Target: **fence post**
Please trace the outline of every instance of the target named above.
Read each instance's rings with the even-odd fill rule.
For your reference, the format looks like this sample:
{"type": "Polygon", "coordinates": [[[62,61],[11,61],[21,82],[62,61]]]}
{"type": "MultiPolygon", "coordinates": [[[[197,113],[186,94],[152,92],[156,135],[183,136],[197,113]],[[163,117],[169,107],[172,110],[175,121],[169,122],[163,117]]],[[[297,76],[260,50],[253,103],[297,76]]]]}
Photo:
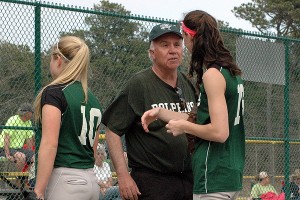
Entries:
{"type": "Polygon", "coordinates": [[[290,43],[286,40],[284,41],[285,49],[285,77],[284,96],[284,147],[285,151],[284,158],[284,171],[285,179],[284,177],[285,182],[286,192],[285,197],[286,195],[286,199],[290,199],[290,194],[289,185],[290,179],[289,181],[290,171],[290,139],[289,134],[290,118],[289,113],[290,115],[289,108],[289,94],[290,78],[289,80],[290,74],[289,51],[290,51],[289,45],[290,43]]]}
{"type": "Polygon", "coordinates": [[[36,96],[41,87],[41,7],[40,5],[36,5],[35,8],[35,70],[34,74],[35,78],[35,94],[36,96]]]}

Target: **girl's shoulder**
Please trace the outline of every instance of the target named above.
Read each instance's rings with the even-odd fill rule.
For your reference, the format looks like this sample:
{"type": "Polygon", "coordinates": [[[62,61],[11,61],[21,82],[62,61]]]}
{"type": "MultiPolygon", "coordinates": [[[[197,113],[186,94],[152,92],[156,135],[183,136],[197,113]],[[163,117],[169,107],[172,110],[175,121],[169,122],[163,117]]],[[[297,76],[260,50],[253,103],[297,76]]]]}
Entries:
{"type": "Polygon", "coordinates": [[[216,78],[221,77],[223,76],[222,71],[216,68],[210,68],[206,70],[203,74],[203,80],[208,79],[212,80],[216,80],[216,78]]]}
{"type": "Polygon", "coordinates": [[[50,85],[45,88],[45,91],[54,91],[52,90],[58,91],[62,91],[64,87],[65,88],[68,84],[66,83],[64,84],[60,84],[50,85]]]}

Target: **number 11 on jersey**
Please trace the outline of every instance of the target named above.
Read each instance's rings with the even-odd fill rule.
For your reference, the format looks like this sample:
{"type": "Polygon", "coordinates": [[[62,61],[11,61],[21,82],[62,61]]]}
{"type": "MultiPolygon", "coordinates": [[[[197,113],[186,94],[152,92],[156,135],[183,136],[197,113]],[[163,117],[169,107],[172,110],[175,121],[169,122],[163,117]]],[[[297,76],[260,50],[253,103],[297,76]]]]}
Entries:
{"type": "Polygon", "coordinates": [[[234,125],[238,125],[240,122],[240,110],[242,107],[242,116],[244,113],[244,89],[243,84],[238,84],[237,88],[238,96],[237,112],[234,123],[234,125]]]}

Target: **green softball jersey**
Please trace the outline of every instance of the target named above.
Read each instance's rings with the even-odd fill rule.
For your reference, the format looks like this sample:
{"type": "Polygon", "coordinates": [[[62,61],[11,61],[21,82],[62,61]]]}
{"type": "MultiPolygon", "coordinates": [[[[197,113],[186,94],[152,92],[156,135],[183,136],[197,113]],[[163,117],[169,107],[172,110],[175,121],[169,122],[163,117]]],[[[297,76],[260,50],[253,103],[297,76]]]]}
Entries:
{"type": "MultiPolygon", "coordinates": [[[[209,141],[199,139],[195,146],[195,151],[192,158],[193,171],[194,175],[194,185],[193,194],[201,194],[221,192],[238,191],[242,189],[242,182],[245,157],[245,136],[243,119],[244,103],[244,91],[243,82],[240,76],[232,76],[228,70],[222,67],[220,71],[224,77],[226,82],[226,86],[225,97],[228,111],[229,129],[229,136],[225,143],[220,143],[209,141]]],[[[203,83],[200,88],[200,103],[198,107],[197,118],[197,124],[209,124],[210,120],[207,96],[203,85],[203,83]]]]}
{"type": "MultiPolygon", "coordinates": [[[[7,129],[3,129],[2,133],[0,135],[0,148],[3,148],[4,146],[4,138],[5,134],[8,134],[10,137],[10,144],[9,148],[16,149],[24,148],[23,147],[23,146],[27,139],[33,138],[34,134],[33,130],[27,130],[7,129]]],[[[26,127],[32,127],[32,124],[30,120],[23,122],[18,114],[14,116],[10,117],[6,123],[5,126],[9,126],[26,127]]]]}
{"type": "MultiPolygon", "coordinates": [[[[94,162],[93,146],[97,129],[101,121],[101,117],[102,117],[100,104],[90,90],[88,92],[88,99],[87,103],[84,103],[84,93],[80,82],[77,81],[68,85],[56,85],[47,87],[44,91],[42,97],[42,106],[46,104],[52,105],[58,108],[62,111],[61,124],[59,135],[57,152],[55,160],[54,167],[62,167],[82,169],[93,168],[94,162]]],[[[41,135],[41,125],[37,134],[39,139],[41,135]]],[[[38,145],[39,147],[40,139],[39,141],[38,145]]]]}
{"type": "Polygon", "coordinates": [[[180,109],[179,96],[176,92],[176,89],[164,82],[153,72],[150,67],[134,75],[128,82],[125,87],[103,114],[102,123],[115,133],[121,136],[125,134],[129,163],[129,167],[150,169],[162,173],[174,173],[189,170],[191,170],[191,162],[187,147],[187,140],[185,135],[175,137],[166,133],[165,122],[157,120],[149,125],[149,134],[144,131],[141,124],[141,117],[145,111],[156,107],[160,107],[175,111],[183,112],[190,111],[195,101],[195,92],[193,86],[186,77],[182,73],[178,72],[178,78],[177,85],[183,91],[182,98],[184,98],[187,106],[185,111],[180,109]]]}

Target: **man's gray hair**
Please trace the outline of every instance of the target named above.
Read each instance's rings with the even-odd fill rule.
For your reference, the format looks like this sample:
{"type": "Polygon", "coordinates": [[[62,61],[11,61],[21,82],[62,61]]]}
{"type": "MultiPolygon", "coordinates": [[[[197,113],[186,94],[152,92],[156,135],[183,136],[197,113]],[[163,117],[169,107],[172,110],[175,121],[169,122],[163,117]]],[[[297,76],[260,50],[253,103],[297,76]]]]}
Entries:
{"type": "Polygon", "coordinates": [[[154,51],[154,47],[153,42],[152,40],[150,43],[150,46],[148,52],[148,56],[151,61],[152,63],[153,61],[153,59],[152,59],[150,51],[154,51]]]}

